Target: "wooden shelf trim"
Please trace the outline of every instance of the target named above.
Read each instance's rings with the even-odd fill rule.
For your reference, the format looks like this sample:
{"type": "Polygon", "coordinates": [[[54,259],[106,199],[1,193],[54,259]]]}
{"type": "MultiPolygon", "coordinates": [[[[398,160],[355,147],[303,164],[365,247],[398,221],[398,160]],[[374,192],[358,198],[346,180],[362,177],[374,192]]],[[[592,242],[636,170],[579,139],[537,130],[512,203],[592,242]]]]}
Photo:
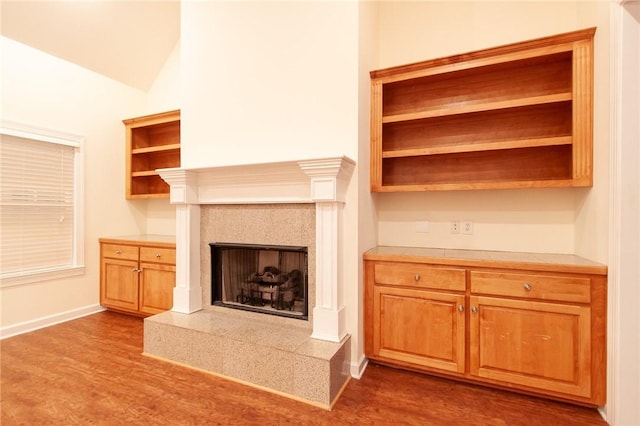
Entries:
{"type": "Polygon", "coordinates": [[[143,126],[147,126],[164,123],[172,121],[176,121],[180,120],[181,109],[175,110],[132,118],[122,120],[124,124],[129,124],[133,128],[143,126]]]}
{"type": "Polygon", "coordinates": [[[566,145],[571,145],[572,141],[572,136],[564,136],[562,137],[556,137],[503,141],[488,141],[480,143],[476,143],[452,145],[447,145],[424,148],[384,151],[381,158],[394,158],[445,154],[482,151],[536,147],[566,145]]]}
{"type": "Polygon", "coordinates": [[[139,154],[143,154],[157,152],[176,150],[180,150],[180,144],[167,144],[169,145],[155,146],[142,148],[132,149],[131,153],[134,155],[139,154]]]}
{"type": "Polygon", "coordinates": [[[512,108],[545,104],[568,101],[572,101],[572,92],[539,96],[490,102],[456,106],[455,104],[449,107],[433,110],[387,116],[382,117],[382,124],[390,123],[403,122],[407,121],[456,115],[512,108]]]}
{"type": "Polygon", "coordinates": [[[147,171],[142,171],[132,172],[131,175],[133,177],[138,177],[155,176],[159,176],[159,174],[155,171],[157,170],[145,170],[147,171]]]}
{"type": "Polygon", "coordinates": [[[575,43],[579,43],[594,36],[596,27],[527,41],[514,43],[483,50],[423,61],[371,71],[370,75],[372,79],[377,79],[382,83],[386,83],[454,71],[463,70],[500,63],[569,51],[574,48],[575,43]]]}
{"type": "Polygon", "coordinates": [[[509,181],[505,180],[466,182],[462,183],[456,182],[448,183],[426,184],[404,184],[394,185],[386,184],[375,188],[375,192],[410,192],[433,191],[453,191],[466,190],[489,189],[511,189],[534,188],[562,188],[578,186],[574,180],[570,179],[559,180],[558,178],[553,180],[519,180],[509,181]]]}

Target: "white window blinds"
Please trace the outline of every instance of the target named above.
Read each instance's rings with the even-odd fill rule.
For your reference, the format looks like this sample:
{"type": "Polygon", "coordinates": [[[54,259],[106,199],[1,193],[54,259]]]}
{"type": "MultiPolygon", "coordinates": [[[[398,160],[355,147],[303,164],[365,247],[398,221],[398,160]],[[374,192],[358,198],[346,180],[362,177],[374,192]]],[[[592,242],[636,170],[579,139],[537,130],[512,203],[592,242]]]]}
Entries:
{"type": "Polygon", "coordinates": [[[0,136],[0,270],[2,278],[41,273],[75,267],[76,263],[76,184],[75,155],[77,147],[66,144],[21,137],[5,133],[0,136]]]}

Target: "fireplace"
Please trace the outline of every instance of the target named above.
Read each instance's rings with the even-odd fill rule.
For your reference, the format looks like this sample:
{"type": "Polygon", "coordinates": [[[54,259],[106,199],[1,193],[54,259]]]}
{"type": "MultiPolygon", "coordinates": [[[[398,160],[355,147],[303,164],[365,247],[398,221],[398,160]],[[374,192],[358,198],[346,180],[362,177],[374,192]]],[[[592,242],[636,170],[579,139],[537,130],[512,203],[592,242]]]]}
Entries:
{"type": "Polygon", "coordinates": [[[221,243],[210,243],[211,259],[211,301],[213,305],[305,320],[308,320],[308,275],[307,271],[308,259],[308,247],[221,243]]]}
{"type": "MultiPolygon", "coordinates": [[[[163,169],[158,172],[170,186],[170,202],[176,205],[176,281],[173,310],[145,318],[144,347],[145,354],[207,371],[330,409],[350,378],[351,338],[347,330],[347,314],[343,301],[343,279],[344,211],[349,183],[355,164],[347,156],[271,163],[208,167],[199,169],[163,169]],[[211,245],[230,242],[244,250],[249,243],[258,261],[238,276],[258,280],[258,291],[233,292],[223,295],[224,284],[215,298],[213,287],[211,245]],[[275,288],[269,288],[268,279],[278,282],[293,271],[306,269],[303,288],[295,294],[290,305],[283,296],[281,306],[275,288]],[[276,262],[273,252],[305,258],[306,265],[288,266],[294,261],[276,262]],[[246,312],[251,309],[262,309],[285,314],[289,317],[246,312]],[[230,309],[222,303],[242,305],[244,309],[230,309]]],[[[219,262],[224,263],[223,255],[216,255],[219,262]]],[[[217,280],[223,281],[224,273],[217,280]]]]}

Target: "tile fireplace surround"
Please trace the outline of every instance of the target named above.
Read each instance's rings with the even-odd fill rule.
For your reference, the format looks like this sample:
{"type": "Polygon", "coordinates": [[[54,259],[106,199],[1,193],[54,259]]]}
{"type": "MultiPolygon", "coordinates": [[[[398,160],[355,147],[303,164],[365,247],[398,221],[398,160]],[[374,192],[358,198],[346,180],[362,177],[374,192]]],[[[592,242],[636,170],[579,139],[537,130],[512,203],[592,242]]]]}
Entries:
{"type": "Polygon", "coordinates": [[[170,200],[176,207],[176,236],[177,260],[173,310],[144,319],[144,350],[145,354],[198,369],[329,409],[349,380],[350,338],[346,330],[345,311],[342,299],[342,214],[347,186],[355,163],[346,157],[324,159],[196,169],[162,169],[159,174],[171,187],[170,200]],[[308,250],[308,293],[309,321],[244,311],[211,305],[211,270],[209,245],[212,242],[305,246],[308,250]]]}

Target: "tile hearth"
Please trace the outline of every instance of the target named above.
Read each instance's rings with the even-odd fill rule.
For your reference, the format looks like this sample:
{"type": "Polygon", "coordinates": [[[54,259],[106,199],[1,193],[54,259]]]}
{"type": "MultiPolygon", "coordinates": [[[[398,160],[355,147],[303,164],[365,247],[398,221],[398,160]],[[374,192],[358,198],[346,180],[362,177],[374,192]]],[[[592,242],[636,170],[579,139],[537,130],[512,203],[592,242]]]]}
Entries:
{"type": "Polygon", "coordinates": [[[336,343],[311,338],[308,326],[297,327],[264,318],[264,314],[241,312],[236,314],[223,307],[186,314],[169,311],[145,319],[144,350],[146,354],[205,371],[315,405],[329,409],[349,379],[350,337],[346,337],[342,342],[336,343]]]}

